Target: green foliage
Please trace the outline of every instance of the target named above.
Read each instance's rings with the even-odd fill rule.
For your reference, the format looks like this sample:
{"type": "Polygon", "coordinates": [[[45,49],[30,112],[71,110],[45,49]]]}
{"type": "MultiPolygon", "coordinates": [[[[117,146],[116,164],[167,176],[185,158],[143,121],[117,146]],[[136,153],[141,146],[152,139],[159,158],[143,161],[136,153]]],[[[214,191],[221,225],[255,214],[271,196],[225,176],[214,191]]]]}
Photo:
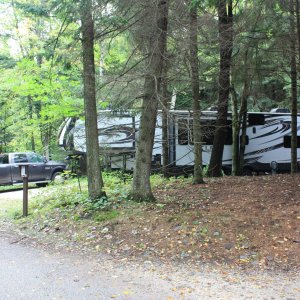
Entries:
{"type": "Polygon", "coordinates": [[[48,15],[48,10],[43,6],[39,5],[35,5],[31,3],[24,3],[17,1],[13,3],[14,4],[16,8],[22,10],[25,14],[34,15],[32,16],[47,17],[48,15]]]}
{"type": "Polygon", "coordinates": [[[116,218],[120,215],[119,214],[117,211],[106,211],[104,212],[98,212],[94,214],[93,219],[94,221],[99,222],[106,222],[116,218]]]}

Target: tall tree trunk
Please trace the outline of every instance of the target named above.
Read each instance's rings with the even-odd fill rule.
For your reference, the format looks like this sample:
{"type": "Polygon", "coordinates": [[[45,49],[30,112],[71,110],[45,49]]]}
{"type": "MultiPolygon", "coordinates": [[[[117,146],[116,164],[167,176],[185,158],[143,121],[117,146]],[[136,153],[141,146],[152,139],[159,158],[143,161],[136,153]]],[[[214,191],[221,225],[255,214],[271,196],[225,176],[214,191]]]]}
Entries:
{"type": "Polygon", "coordinates": [[[242,94],[241,99],[241,105],[239,113],[239,122],[240,126],[239,131],[241,130],[240,140],[239,155],[239,162],[238,166],[239,166],[238,174],[241,175],[243,174],[244,162],[244,157],[247,141],[246,131],[247,129],[247,123],[248,103],[248,99],[250,92],[250,82],[248,68],[248,48],[245,53],[245,57],[244,59],[245,63],[244,78],[244,85],[242,94]]]}
{"type": "Polygon", "coordinates": [[[298,73],[300,73],[300,5],[299,0],[295,0],[296,4],[296,14],[297,30],[297,34],[298,50],[298,63],[297,65],[298,73]]]}
{"type": "Polygon", "coordinates": [[[201,123],[201,117],[200,98],[199,75],[198,47],[198,21],[197,4],[191,1],[190,4],[190,56],[191,78],[192,96],[193,118],[193,131],[194,153],[194,173],[193,184],[199,184],[204,183],[203,177],[202,162],[202,146],[201,123]]]}
{"type": "Polygon", "coordinates": [[[241,100],[241,108],[239,114],[239,121],[241,125],[241,136],[240,140],[239,159],[239,175],[243,175],[244,161],[244,157],[247,141],[246,131],[247,129],[247,120],[248,106],[249,86],[249,79],[245,78],[244,86],[242,95],[241,100]]]}
{"type": "Polygon", "coordinates": [[[167,69],[167,63],[165,58],[164,61],[162,73],[161,86],[162,112],[162,150],[163,172],[163,176],[168,178],[169,152],[169,132],[168,128],[169,124],[168,120],[169,110],[168,86],[167,69]]]}
{"type": "Polygon", "coordinates": [[[87,155],[87,164],[88,186],[89,195],[91,199],[96,199],[101,197],[105,194],[102,190],[103,184],[100,161],[97,122],[96,92],[95,85],[95,73],[94,50],[94,24],[92,14],[92,0],[83,0],[81,10],[81,19],[82,25],[81,29],[82,37],[83,66],[84,92],[85,118],[86,143],[87,155]]]}
{"type": "Polygon", "coordinates": [[[228,103],[230,87],[230,78],[231,62],[233,42],[233,23],[232,4],[232,0],[219,0],[218,5],[218,17],[220,53],[220,62],[219,85],[219,90],[218,109],[216,126],[213,147],[209,166],[208,175],[210,176],[217,177],[222,175],[222,161],[223,153],[227,131],[227,119],[228,103]]]}
{"type": "Polygon", "coordinates": [[[294,0],[290,0],[290,46],[291,56],[290,60],[291,80],[291,138],[291,174],[297,173],[297,77],[296,54],[296,43],[295,20],[295,11],[294,0]]]}
{"type": "Polygon", "coordinates": [[[239,124],[238,111],[238,101],[237,94],[233,86],[232,86],[231,90],[232,100],[232,173],[233,177],[238,175],[239,165],[239,134],[240,128],[239,124]]]}
{"type": "Polygon", "coordinates": [[[136,153],[132,189],[130,195],[135,201],[155,201],[155,198],[152,193],[150,181],[152,153],[154,140],[158,103],[158,97],[160,89],[163,62],[166,51],[167,25],[168,23],[168,0],[156,0],[153,15],[155,16],[154,21],[156,26],[153,26],[153,31],[148,41],[146,41],[149,49],[148,72],[145,77],[143,104],[140,122],[139,137],[137,144],[137,149],[136,153]]]}

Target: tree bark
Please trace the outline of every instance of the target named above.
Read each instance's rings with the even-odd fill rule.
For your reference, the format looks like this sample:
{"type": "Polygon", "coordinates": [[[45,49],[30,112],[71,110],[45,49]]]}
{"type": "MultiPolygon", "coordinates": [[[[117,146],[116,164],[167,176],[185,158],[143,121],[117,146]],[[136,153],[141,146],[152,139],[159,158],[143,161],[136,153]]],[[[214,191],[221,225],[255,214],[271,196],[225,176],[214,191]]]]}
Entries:
{"type": "Polygon", "coordinates": [[[82,25],[81,29],[82,37],[83,65],[84,93],[85,119],[86,142],[87,156],[87,165],[88,185],[89,197],[92,199],[98,199],[106,194],[102,191],[103,185],[99,153],[98,131],[97,124],[96,90],[95,87],[95,72],[94,49],[94,24],[92,14],[92,0],[83,0],[81,10],[81,19],[82,25]]]}
{"type": "Polygon", "coordinates": [[[238,174],[241,175],[243,174],[244,162],[244,157],[246,146],[247,141],[246,138],[247,123],[248,103],[248,99],[250,92],[250,82],[248,68],[249,68],[248,63],[248,48],[245,53],[245,57],[244,59],[245,63],[244,78],[244,85],[242,94],[241,99],[241,105],[239,113],[239,124],[240,126],[239,131],[241,130],[240,140],[239,155],[239,162],[238,166],[239,166],[238,174]]]}
{"type": "Polygon", "coordinates": [[[290,61],[291,83],[291,174],[297,173],[297,76],[296,53],[296,46],[295,13],[295,9],[294,0],[290,0],[290,48],[291,54],[290,61]]]}
{"type": "Polygon", "coordinates": [[[169,132],[168,128],[169,124],[168,120],[169,110],[168,84],[167,71],[167,63],[165,58],[164,61],[162,73],[161,88],[162,110],[162,151],[163,171],[163,175],[164,177],[168,177],[169,153],[169,132]]]}
{"type": "Polygon", "coordinates": [[[149,57],[147,66],[148,72],[145,77],[143,103],[140,124],[139,135],[136,154],[132,187],[130,195],[131,198],[136,201],[155,201],[155,198],[152,192],[150,181],[152,154],[154,139],[157,113],[158,103],[158,99],[161,83],[162,68],[166,49],[167,30],[168,20],[168,0],[156,0],[153,14],[155,15],[153,30],[147,42],[149,51],[148,53],[149,57]]]}
{"type": "Polygon", "coordinates": [[[234,88],[234,87],[231,88],[232,102],[232,173],[233,177],[238,175],[239,165],[239,134],[240,128],[239,124],[238,111],[238,103],[237,94],[234,88]]]}
{"type": "Polygon", "coordinates": [[[218,109],[216,126],[213,147],[209,167],[208,174],[209,176],[218,177],[222,175],[222,160],[227,130],[227,121],[228,103],[230,87],[230,80],[231,62],[233,42],[233,23],[232,4],[232,0],[219,0],[218,5],[218,17],[220,53],[220,62],[219,85],[219,90],[218,109]]]}
{"type": "Polygon", "coordinates": [[[197,5],[191,2],[190,3],[190,56],[191,78],[192,97],[193,117],[193,131],[194,153],[194,173],[193,184],[200,184],[204,183],[203,177],[202,160],[202,145],[201,122],[200,94],[199,77],[199,72],[198,49],[198,20],[197,5]]]}

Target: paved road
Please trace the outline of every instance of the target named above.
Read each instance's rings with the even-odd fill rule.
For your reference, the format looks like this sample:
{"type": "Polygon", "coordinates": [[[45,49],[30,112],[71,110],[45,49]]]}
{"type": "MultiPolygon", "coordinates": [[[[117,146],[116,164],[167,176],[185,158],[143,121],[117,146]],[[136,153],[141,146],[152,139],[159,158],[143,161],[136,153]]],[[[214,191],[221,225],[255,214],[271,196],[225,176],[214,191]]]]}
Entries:
{"type": "Polygon", "coordinates": [[[91,261],[79,256],[69,255],[68,256],[58,253],[50,254],[42,250],[13,243],[10,239],[1,237],[0,246],[0,299],[3,300],[9,299],[16,300],[62,299],[67,300],[112,299],[110,298],[125,299],[168,299],[168,297],[176,297],[175,291],[172,291],[172,284],[158,277],[157,278],[150,272],[146,275],[140,271],[127,270],[123,268],[118,269],[110,262],[102,262],[98,259],[91,261]]]}
{"type": "Polygon", "coordinates": [[[54,253],[22,244],[0,232],[0,300],[27,300],[52,299],[75,300],[128,299],[160,299],[164,300],[179,299],[272,299],[300,300],[300,274],[251,274],[245,275],[215,271],[204,271],[197,273],[177,270],[167,275],[162,273],[160,269],[154,270],[150,263],[128,267],[123,264],[103,260],[99,257],[91,259],[71,254],[54,253]]]}
{"type": "MultiPolygon", "coordinates": [[[[87,257],[76,254],[45,250],[15,236],[9,234],[0,222],[0,300],[46,300],[50,299],[77,300],[127,299],[134,300],[167,300],[184,299],[191,300],[222,299],[241,300],[247,299],[278,300],[300,300],[300,272],[284,273],[270,273],[264,272],[248,273],[208,268],[189,270],[179,268],[175,269],[167,266],[153,266],[151,262],[125,264],[121,262],[106,260],[101,256],[87,257]]],[[[0,209],[4,202],[0,201],[0,209]]]]}

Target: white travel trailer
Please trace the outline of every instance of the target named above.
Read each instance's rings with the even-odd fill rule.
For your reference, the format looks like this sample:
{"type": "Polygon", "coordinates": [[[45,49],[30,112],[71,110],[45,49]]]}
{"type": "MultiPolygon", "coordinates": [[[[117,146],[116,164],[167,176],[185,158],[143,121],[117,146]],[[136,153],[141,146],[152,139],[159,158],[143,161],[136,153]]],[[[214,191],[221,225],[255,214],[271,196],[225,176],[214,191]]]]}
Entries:
{"type": "MultiPolygon", "coordinates": [[[[290,170],[291,156],[291,113],[248,113],[246,136],[245,162],[244,169],[255,172],[271,172],[271,162],[276,162],[279,172],[286,172],[290,170]]],[[[99,141],[101,152],[105,158],[105,165],[113,169],[133,170],[136,141],[139,133],[139,116],[131,113],[116,113],[109,111],[101,111],[98,115],[99,141]]],[[[169,159],[167,163],[171,173],[188,172],[192,169],[194,161],[192,133],[192,112],[174,110],[169,112],[169,123],[168,127],[169,137],[169,159]]],[[[62,124],[59,136],[59,145],[68,151],[82,153],[86,151],[85,140],[84,121],[80,119],[70,118],[62,124]]],[[[203,139],[203,165],[209,165],[213,142],[213,135],[216,118],[216,112],[210,111],[204,111],[201,116],[203,139]]],[[[153,168],[159,171],[162,165],[162,120],[161,113],[158,113],[153,152],[153,168]]],[[[228,127],[223,156],[223,168],[230,171],[232,163],[232,139],[231,114],[228,113],[228,127]]],[[[298,130],[298,159],[300,162],[300,138],[299,125],[298,130]]],[[[298,124],[300,124],[300,119],[298,115],[298,124]]]]}

